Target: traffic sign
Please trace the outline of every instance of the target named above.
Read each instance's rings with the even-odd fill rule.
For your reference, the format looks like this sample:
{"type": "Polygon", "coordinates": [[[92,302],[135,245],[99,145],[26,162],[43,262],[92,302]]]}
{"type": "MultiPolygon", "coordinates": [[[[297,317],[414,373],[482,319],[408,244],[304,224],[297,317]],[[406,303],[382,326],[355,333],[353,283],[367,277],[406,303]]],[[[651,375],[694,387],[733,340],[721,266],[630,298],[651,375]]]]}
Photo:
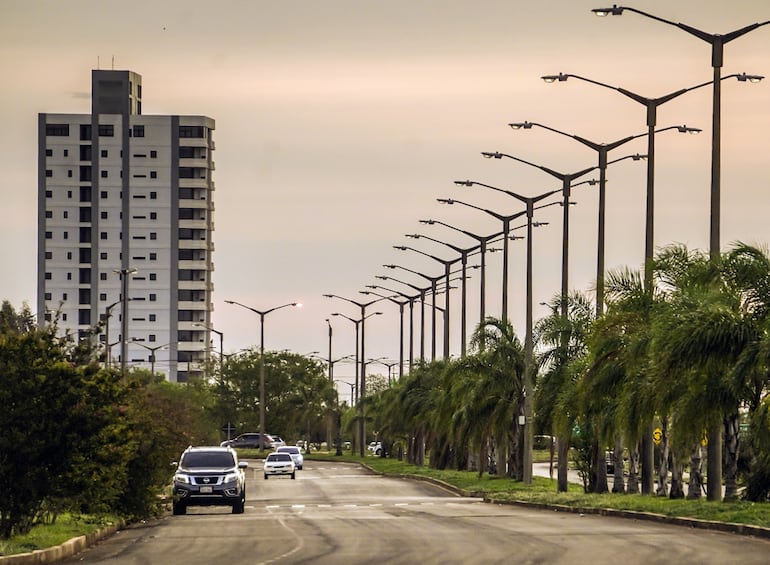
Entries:
{"type": "Polygon", "coordinates": [[[661,429],[656,427],[653,432],[652,436],[653,440],[656,445],[659,445],[662,439],[662,433],[661,429]]]}

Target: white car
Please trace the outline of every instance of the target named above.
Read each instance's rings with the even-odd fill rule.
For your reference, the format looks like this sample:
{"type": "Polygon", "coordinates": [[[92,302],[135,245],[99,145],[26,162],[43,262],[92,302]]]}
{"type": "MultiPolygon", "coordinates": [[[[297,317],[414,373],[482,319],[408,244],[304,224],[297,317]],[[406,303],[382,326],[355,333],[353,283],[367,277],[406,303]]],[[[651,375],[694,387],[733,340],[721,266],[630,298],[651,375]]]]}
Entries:
{"type": "Polygon", "coordinates": [[[370,453],[374,455],[379,456],[382,454],[382,447],[381,442],[377,441],[378,442],[370,442],[368,446],[368,449],[370,453]]]}
{"type": "Polygon", "coordinates": [[[264,462],[264,479],[267,480],[272,475],[290,475],[291,479],[296,479],[296,467],[290,454],[274,452],[268,455],[264,462]]]}
{"type": "Polygon", "coordinates": [[[304,458],[299,447],[295,446],[282,446],[276,448],[275,453],[288,453],[291,457],[294,463],[297,470],[302,470],[303,466],[304,458]]]}
{"type": "Polygon", "coordinates": [[[276,448],[281,447],[286,445],[285,441],[280,437],[275,435],[272,435],[273,443],[273,448],[276,448]]]}

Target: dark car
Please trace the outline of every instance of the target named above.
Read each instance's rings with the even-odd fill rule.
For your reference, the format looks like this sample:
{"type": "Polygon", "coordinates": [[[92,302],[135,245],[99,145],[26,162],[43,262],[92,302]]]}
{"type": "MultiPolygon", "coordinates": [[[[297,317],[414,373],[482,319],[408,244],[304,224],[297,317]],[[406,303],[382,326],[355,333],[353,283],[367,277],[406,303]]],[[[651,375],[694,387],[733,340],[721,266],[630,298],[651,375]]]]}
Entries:
{"type": "MultiPolygon", "coordinates": [[[[219,445],[224,447],[260,449],[260,442],[259,444],[260,437],[260,433],[244,433],[231,440],[224,441],[219,445]]],[[[274,444],[274,439],[269,435],[265,434],[265,440],[264,445],[265,449],[272,449],[274,444]]]]}
{"type": "Polygon", "coordinates": [[[182,453],[173,478],[172,499],[173,515],[184,515],[188,506],[209,506],[218,505],[231,506],[233,515],[243,513],[246,495],[244,469],[248,467],[248,462],[240,462],[234,449],[227,447],[190,447],[182,453]]]}

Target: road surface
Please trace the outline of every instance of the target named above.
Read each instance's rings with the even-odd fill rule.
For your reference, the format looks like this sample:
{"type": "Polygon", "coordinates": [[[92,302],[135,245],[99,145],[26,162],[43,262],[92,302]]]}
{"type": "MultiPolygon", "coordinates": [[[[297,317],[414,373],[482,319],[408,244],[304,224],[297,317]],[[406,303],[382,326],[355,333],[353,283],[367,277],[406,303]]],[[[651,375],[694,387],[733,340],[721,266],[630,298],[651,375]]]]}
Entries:
{"type": "Polygon", "coordinates": [[[193,565],[299,563],[328,564],[452,564],[496,563],[597,564],[715,563],[767,564],[770,542],[752,538],[641,521],[525,509],[515,506],[486,504],[475,498],[463,498],[427,483],[373,475],[353,464],[306,461],[305,469],[297,472],[297,479],[279,478],[263,479],[259,462],[249,462],[246,511],[241,515],[233,515],[224,507],[189,508],[186,516],[167,516],[157,521],[125,529],[72,559],[67,563],[107,563],[119,565],[182,563],[193,565]]]}

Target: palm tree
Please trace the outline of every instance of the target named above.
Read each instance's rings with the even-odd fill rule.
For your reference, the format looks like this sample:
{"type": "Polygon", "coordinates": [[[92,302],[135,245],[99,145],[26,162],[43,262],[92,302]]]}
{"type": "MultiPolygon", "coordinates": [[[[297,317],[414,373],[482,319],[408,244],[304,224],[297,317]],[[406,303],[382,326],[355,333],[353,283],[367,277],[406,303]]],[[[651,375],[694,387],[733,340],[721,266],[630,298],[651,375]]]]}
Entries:
{"type": "Polygon", "coordinates": [[[577,292],[567,296],[567,315],[566,320],[561,314],[561,295],[556,296],[549,304],[550,314],[537,322],[534,333],[539,352],[537,359],[539,369],[542,373],[538,380],[535,392],[536,411],[541,429],[550,430],[557,438],[558,455],[557,472],[557,492],[567,492],[567,473],[570,439],[576,416],[576,379],[580,373],[575,370],[579,365],[575,363],[587,354],[586,335],[594,317],[594,308],[586,296],[577,292]]]}

